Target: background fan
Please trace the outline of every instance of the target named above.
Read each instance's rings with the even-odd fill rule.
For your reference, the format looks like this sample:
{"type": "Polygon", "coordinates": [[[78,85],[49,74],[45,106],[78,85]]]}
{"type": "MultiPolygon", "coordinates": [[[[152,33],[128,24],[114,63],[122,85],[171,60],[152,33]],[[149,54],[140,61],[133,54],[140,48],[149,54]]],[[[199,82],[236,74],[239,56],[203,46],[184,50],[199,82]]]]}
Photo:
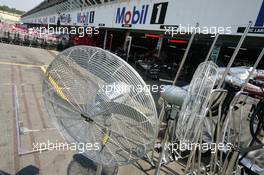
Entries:
{"type": "Polygon", "coordinates": [[[178,120],[176,130],[176,136],[178,140],[185,142],[193,143],[197,143],[203,122],[206,115],[209,99],[217,78],[218,74],[217,65],[211,61],[207,61],[200,64],[196,70],[194,74],[188,90],[188,93],[184,100],[178,120]]]}
{"type": "Polygon", "coordinates": [[[67,49],[57,56],[49,66],[46,71],[46,77],[43,82],[43,95],[45,104],[50,117],[54,124],[68,142],[78,144],[82,143],[87,144],[91,144],[91,150],[85,150],[84,155],[88,158],[99,164],[110,166],[125,165],[130,163],[143,157],[147,152],[153,148],[158,132],[159,122],[153,98],[145,83],[139,75],[133,68],[120,58],[109,52],[99,48],[87,46],[78,46],[67,49]]]}

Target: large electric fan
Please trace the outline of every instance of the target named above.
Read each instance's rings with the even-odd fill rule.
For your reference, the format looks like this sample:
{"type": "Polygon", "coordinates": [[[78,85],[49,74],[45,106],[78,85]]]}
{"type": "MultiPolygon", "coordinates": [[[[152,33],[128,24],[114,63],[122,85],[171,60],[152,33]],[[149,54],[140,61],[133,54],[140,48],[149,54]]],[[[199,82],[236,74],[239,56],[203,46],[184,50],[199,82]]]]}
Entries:
{"type": "Polygon", "coordinates": [[[49,66],[46,71],[46,77],[43,83],[43,96],[48,113],[54,124],[68,142],[78,144],[82,143],[89,145],[89,149],[85,149],[84,155],[91,160],[98,164],[108,166],[116,166],[128,164],[143,157],[149,151],[153,148],[158,133],[159,123],[154,101],[149,89],[136,71],[128,64],[120,58],[113,54],[100,48],[87,46],[76,46],[68,49],[59,54],[49,66]]]}
{"type": "Polygon", "coordinates": [[[193,143],[197,142],[200,136],[201,128],[203,124],[204,119],[206,115],[210,95],[215,84],[218,74],[218,68],[216,64],[211,61],[207,61],[200,64],[196,70],[193,77],[189,87],[187,96],[186,96],[183,104],[181,110],[180,115],[178,119],[176,131],[176,135],[177,139],[183,142],[193,143]]]}

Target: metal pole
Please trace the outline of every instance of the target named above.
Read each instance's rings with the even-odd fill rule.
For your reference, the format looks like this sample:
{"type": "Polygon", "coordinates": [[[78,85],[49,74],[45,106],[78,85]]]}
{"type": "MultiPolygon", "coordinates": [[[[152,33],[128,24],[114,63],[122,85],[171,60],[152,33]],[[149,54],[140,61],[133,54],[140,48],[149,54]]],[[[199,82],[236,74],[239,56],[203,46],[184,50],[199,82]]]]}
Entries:
{"type": "Polygon", "coordinates": [[[124,43],[123,48],[124,52],[127,48],[127,40],[130,34],[129,30],[128,32],[127,30],[124,43]]]}
{"type": "Polygon", "coordinates": [[[161,53],[162,43],[163,45],[163,40],[164,38],[162,34],[161,37],[160,37],[158,42],[157,45],[158,55],[157,55],[159,59],[161,53]]]}
{"type": "Polygon", "coordinates": [[[225,70],[221,80],[220,79],[220,83],[218,85],[217,89],[220,89],[224,81],[224,80],[228,73],[238,53],[243,43],[243,42],[247,35],[252,24],[252,21],[249,21],[248,25],[245,30],[235,50],[230,60],[226,69],[225,70]]]}
{"type": "Polygon", "coordinates": [[[239,158],[239,151],[235,150],[233,153],[231,158],[227,166],[227,168],[226,168],[224,173],[222,174],[225,175],[231,175],[234,169],[234,167],[238,158],[239,158]]]}
{"type": "Polygon", "coordinates": [[[209,60],[209,56],[210,57],[216,43],[219,36],[219,33],[217,33],[212,44],[210,49],[205,60],[205,62],[209,60]]]}
{"type": "Polygon", "coordinates": [[[132,37],[130,36],[128,36],[127,39],[129,40],[129,44],[127,50],[126,61],[128,62],[129,55],[132,41],[132,37]]]}
{"type": "MultiPolygon", "coordinates": [[[[182,68],[185,62],[190,49],[192,43],[196,33],[196,32],[195,30],[192,34],[187,47],[182,60],[179,68],[178,69],[176,76],[173,82],[173,85],[175,85],[178,79],[182,68]]],[[[196,29],[199,25],[199,23],[196,23],[196,27],[195,27],[196,29]]]]}
{"type": "Polygon", "coordinates": [[[104,38],[104,42],[103,49],[106,49],[107,36],[108,30],[106,28],[104,38]]]}
{"type": "Polygon", "coordinates": [[[245,88],[247,83],[248,83],[250,78],[253,74],[255,70],[262,58],[264,54],[264,47],[261,52],[254,65],[247,78],[245,81],[245,82],[242,87],[241,90],[242,91],[244,91],[245,88]]]}
{"type": "Polygon", "coordinates": [[[101,175],[102,173],[103,166],[100,164],[98,164],[96,172],[96,175],[101,175]]]}
{"type": "Polygon", "coordinates": [[[165,146],[169,138],[170,128],[167,126],[165,130],[164,139],[162,141],[162,150],[159,156],[158,163],[156,169],[154,173],[154,175],[160,175],[160,170],[162,163],[162,158],[164,157],[165,153],[166,149],[165,151],[165,146]]]}
{"type": "Polygon", "coordinates": [[[109,35],[111,36],[110,43],[109,51],[110,50],[111,52],[112,47],[113,35],[114,34],[109,35]]]}

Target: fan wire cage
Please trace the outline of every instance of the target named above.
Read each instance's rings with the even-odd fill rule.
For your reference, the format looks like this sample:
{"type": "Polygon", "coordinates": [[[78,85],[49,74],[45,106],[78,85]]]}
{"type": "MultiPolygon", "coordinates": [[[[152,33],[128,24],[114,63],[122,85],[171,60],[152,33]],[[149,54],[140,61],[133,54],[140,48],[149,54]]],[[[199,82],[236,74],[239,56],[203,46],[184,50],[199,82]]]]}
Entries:
{"type": "Polygon", "coordinates": [[[46,71],[46,76],[43,82],[43,95],[45,104],[50,117],[56,127],[65,139],[70,143],[86,146],[85,150],[83,154],[94,162],[108,166],[126,165],[142,157],[153,148],[158,132],[159,122],[153,98],[145,83],[136,71],[128,64],[120,58],[113,54],[100,48],[87,46],[77,46],[68,49],[59,54],[48,67],[46,71]]]}
{"type": "Polygon", "coordinates": [[[195,143],[198,141],[200,134],[200,130],[206,115],[210,95],[214,87],[218,74],[218,66],[211,61],[207,61],[200,64],[196,70],[193,77],[188,90],[188,93],[185,99],[178,119],[176,131],[176,136],[179,141],[187,143],[195,143]]]}

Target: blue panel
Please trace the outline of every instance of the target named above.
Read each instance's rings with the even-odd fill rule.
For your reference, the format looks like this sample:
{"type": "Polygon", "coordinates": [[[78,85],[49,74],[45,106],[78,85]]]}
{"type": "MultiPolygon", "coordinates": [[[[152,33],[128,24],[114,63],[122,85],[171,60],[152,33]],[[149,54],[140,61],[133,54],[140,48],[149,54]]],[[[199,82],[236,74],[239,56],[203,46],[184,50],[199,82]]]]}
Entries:
{"type": "Polygon", "coordinates": [[[264,0],[263,0],[261,8],[256,21],[255,26],[258,27],[263,27],[264,25],[264,0]]]}

